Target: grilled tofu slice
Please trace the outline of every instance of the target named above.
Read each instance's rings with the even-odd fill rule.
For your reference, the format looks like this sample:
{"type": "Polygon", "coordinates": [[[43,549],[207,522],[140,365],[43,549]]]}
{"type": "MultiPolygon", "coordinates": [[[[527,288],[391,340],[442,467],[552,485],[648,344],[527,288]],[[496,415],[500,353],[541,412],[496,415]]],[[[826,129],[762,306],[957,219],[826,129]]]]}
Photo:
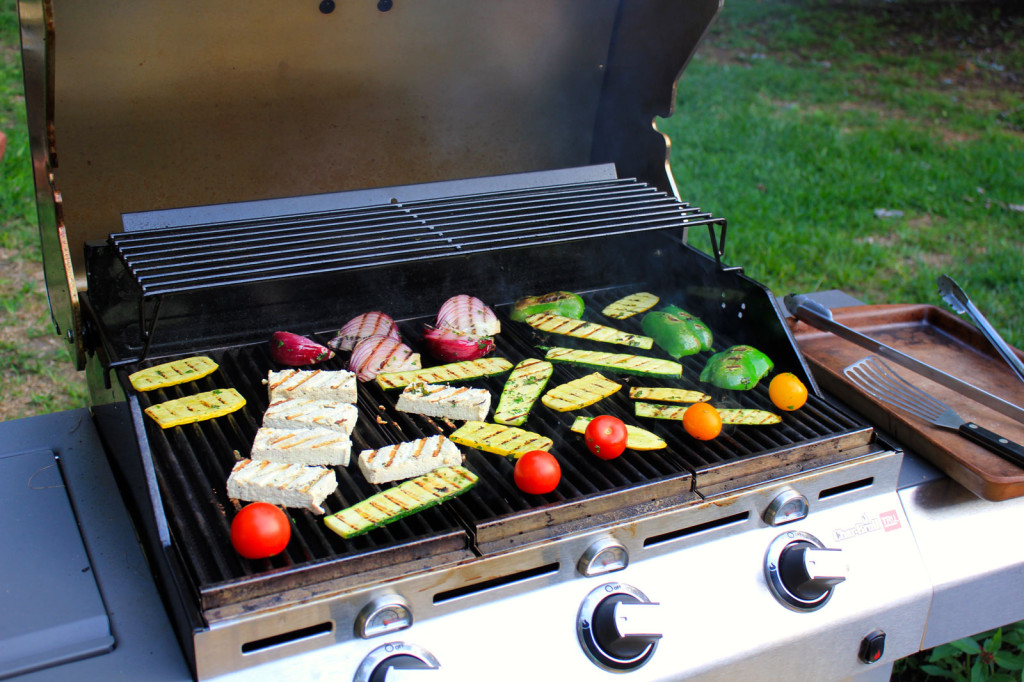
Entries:
{"type": "Polygon", "coordinates": [[[355,373],[345,370],[332,371],[315,369],[311,370],[286,369],[281,371],[268,371],[267,383],[270,403],[289,398],[303,398],[352,403],[357,403],[357,379],[355,373]]]}
{"type": "Polygon", "coordinates": [[[645,292],[640,292],[628,295],[606,306],[601,312],[606,316],[615,319],[625,319],[637,314],[648,310],[658,303],[659,297],[653,294],[645,292]]]}
{"type": "Polygon", "coordinates": [[[218,369],[218,364],[208,357],[204,356],[195,356],[158,365],[132,373],[128,379],[135,390],[142,392],[158,389],[193,381],[209,375],[218,369]]]}
{"type": "Polygon", "coordinates": [[[526,321],[530,326],[542,331],[584,339],[645,349],[650,349],[653,345],[653,338],[629,333],[598,324],[547,313],[538,313],[527,317],[526,321]]]}
{"type": "Polygon", "coordinates": [[[532,432],[513,427],[476,421],[467,422],[449,436],[455,442],[475,449],[505,456],[520,457],[527,452],[534,450],[550,450],[553,444],[552,440],[532,432]]]}
{"type": "Polygon", "coordinates": [[[433,384],[415,383],[405,387],[397,402],[396,409],[400,411],[453,420],[484,420],[490,408],[491,396],[489,390],[433,384]]]}
{"type": "Polygon", "coordinates": [[[463,466],[440,467],[440,468],[392,487],[335,514],[325,517],[324,521],[328,528],[344,538],[351,538],[441,503],[467,491],[476,485],[478,477],[463,466]]]}
{"type": "Polygon", "coordinates": [[[550,361],[570,364],[618,373],[670,378],[680,378],[682,374],[682,365],[676,362],[657,358],[627,354],[612,353],[601,351],[580,350],[558,347],[552,347],[547,350],[545,358],[550,361]]]}
{"type": "Polygon", "coordinates": [[[549,362],[529,357],[517,364],[507,379],[494,414],[493,420],[499,424],[518,426],[525,422],[534,403],[543,391],[553,372],[553,365],[549,362]]]}
{"type": "Polygon", "coordinates": [[[337,489],[337,482],[333,468],[260,460],[241,459],[235,464],[227,481],[227,493],[230,498],[247,501],[261,501],[286,507],[306,509],[316,514],[323,514],[322,502],[337,489]]]}
{"type": "Polygon", "coordinates": [[[379,449],[361,451],[357,459],[358,465],[367,481],[374,484],[382,483],[409,478],[427,473],[439,467],[460,465],[464,459],[462,453],[452,441],[441,435],[390,445],[379,449]]]}
{"type": "Polygon", "coordinates": [[[541,399],[542,403],[549,408],[562,412],[580,409],[595,403],[619,390],[621,385],[606,378],[596,372],[587,376],[576,379],[556,387],[547,392],[541,399]]]}
{"type": "MultiPolygon", "coordinates": [[[[726,409],[718,409],[723,424],[742,425],[767,425],[776,424],[782,421],[780,416],[771,412],[757,409],[726,409]]],[[[682,420],[687,407],[680,405],[661,405],[643,402],[635,402],[635,416],[663,419],[682,420]]]]}
{"type": "Polygon", "coordinates": [[[263,460],[311,465],[338,466],[348,466],[352,449],[349,435],[341,431],[323,428],[282,429],[270,427],[261,427],[256,434],[250,456],[254,460],[263,460]]]}
{"type": "Polygon", "coordinates": [[[629,395],[631,399],[656,401],[674,403],[685,403],[708,402],[712,397],[708,394],[698,391],[667,387],[631,387],[629,395]]]}
{"type": "Polygon", "coordinates": [[[502,373],[511,369],[514,365],[505,358],[497,357],[490,357],[458,362],[423,369],[394,372],[386,372],[377,375],[376,382],[384,389],[403,388],[410,384],[419,382],[433,384],[450,383],[470,380],[490,375],[502,373]]]}
{"type": "Polygon", "coordinates": [[[313,428],[319,427],[335,430],[350,435],[358,420],[358,408],[350,403],[302,398],[292,398],[271,402],[264,414],[262,426],[286,429],[313,428]]]}
{"type": "Polygon", "coordinates": [[[238,410],[246,404],[245,399],[233,388],[218,389],[157,404],[145,409],[145,413],[156,421],[159,426],[164,429],[179,425],[201,421],[225,415],[238,410]]]}
{"type": "MultiPolygon", "coordinates": [[[[627,437],[627,448],[639,451],[648,451],[662,449],[668,446],[665,440],[649,431],[626,423],[627,437]]],[[[577,433],[584,434],[587,426],[593,418],[583,416],[579,416],[575,420],[571,427],[572,431],[577,433]]]]}

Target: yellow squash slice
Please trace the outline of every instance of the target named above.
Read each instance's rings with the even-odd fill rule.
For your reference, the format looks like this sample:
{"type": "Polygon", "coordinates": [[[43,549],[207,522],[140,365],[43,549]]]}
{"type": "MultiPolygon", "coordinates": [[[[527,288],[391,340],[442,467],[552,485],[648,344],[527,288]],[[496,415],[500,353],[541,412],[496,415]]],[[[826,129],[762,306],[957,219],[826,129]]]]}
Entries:
{"type": "MultiPolygon", "coordinates": [[[[780,423],[782,418],[778,415],[767,411],[755,409],[739,409],[723,408],[718,410],[723,424],[740,425],[768,425],[780,423]]],[[[635,416],[663,419],[682,420],[688,407],[680,405],[661,405],[642,402],[635,402],[635,416]]]]}
{"type": "Polygon", "coordinates": [[[616,301],[605,307],[601,312],[606,316],[615,319],[625,319],[639,313],[650,309],[659,301],[659,297],[646,292],[640,292],[626,296],[616,301]]]}
{"type": "Polygon", "coordinates": [[[160,403],[145,409],[145,413],[157,422],[160,427],[164,429],[179,425],[201,421],[225,415],[238,410],[246,404],[245,399],[233,388],[215,390],[160,403]]]}
{"type": "Polygon", "coordinates": [[[157,365],[132,373],[129,377],[130,384],[138,391],[148,391],[167,387],[196,380],[206,376],[217,370],[218,366],[211,358],[204,356],[196,356],[157,365]]]}
{"type": "Polygon", "coordinates": [[[643,349],[650,349],[653,345],[653,338],[626,332],[602,325],[562,316],[546,313],[538,313],[527,317],[526,321],[530,326],[542,331],[583,339],[627,346],[643,349]]]}
{"type": "Polygon", "coordinates": [[[707,402],[711,400],[711,395],[698,391],[666,387],[630,387],[630,399],[647,400],[675,403],[686,403],[707,402]]]}
{"type": "Polygon", "coordinates": [[[562,384],[552,389],[542,396],[541,400],[544,405],[552,409],[563,412],[575,410],[591,405],[616,392],[620,389],[621,385],[604,377],[599,373],[594,373],[562,384]]]}
{"type": "Polygon", "coordinates": [[[472,380],[485,376],[502,373],[512,369],[513,364],[505,358],[499,357],[490,357],[458,362],[427,368],[403,371],[381,373],[376,376],[376,381],[381,388],[386,389],[403,388],[408,385],[414,383],[440,384],[472,380]]]}
{"type": "Polygon", "coordinates": [[[513,456],[517,458],[532,450],[549,450],[553,444],[552,440],[535,433],[514,427],[475,421],[468,421],[449,436],[452,441],[475,449],[505,456],[513,456]]]}
{"type": "Polygon", "coordinates": [[[545,387],[553,372],[553,365],[549,362],[533,358],[527,358],[516,365],[508,376],[492,419],[497,423],[512,426],[518,426],[525,422],[533,405],[545,387]]]}

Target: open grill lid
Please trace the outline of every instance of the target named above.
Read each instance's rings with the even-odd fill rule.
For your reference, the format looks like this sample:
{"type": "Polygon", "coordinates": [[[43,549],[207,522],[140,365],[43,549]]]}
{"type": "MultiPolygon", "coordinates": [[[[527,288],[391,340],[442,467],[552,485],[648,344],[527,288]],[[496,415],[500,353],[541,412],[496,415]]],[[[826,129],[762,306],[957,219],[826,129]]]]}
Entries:
{"type": "Polygon", "coordinates": [[[243,6],[222,0],[191,5],[140,0],[128,11],[109,0],[84,4],[61,1],[21,0],[20,8],[28,116],[45,273],[54,320],[81,366],[84,360],[77,295],[83,284],[83,243],[119,231],[123,213],[611,163],[623,177],[634,177],[674,195],[667,163],[667,140],[651,126],[656,117],[672,113],[676,81],[720,6],[720,1],[519,0],[514,2],[455,2],[333,3],[256,0],[243,6]]]}

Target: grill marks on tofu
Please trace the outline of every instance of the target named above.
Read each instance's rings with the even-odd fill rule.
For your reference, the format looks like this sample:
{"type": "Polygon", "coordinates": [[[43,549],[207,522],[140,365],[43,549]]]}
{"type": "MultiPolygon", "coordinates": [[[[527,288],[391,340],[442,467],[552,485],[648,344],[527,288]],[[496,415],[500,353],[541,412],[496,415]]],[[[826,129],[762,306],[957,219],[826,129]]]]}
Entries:
{"type": "Polygon", "coordinates": [[[323,514],[322,501],[337,489],[337,481],[333,469],[323,467],[263,460],[242,459],[235,464],[227,481],[227,494],[232,498],[247,501],[261,501],[292,508],[302,508],[317,514],[323,514]]]}
{"type": "Polygon", "coordinates": [[[287,429],[295,429],[319,427],[326,428],[351,434],[358,419],[358,410],[355,405],[349,403],[303,398],[292,398],[271,402],[264,414],[263,426],[287,429]]]}
{"type": "Polygon", "coordinates": [[[357,381],[354,373],[346,370],[307,370],[287,369],[282,371],[269,371],[267,380],[268,392],[270,402],[293,398],[306,398],[351,403],[357,403],[357,381]]]}
{"type": "Polygon", "coordinates": [[[484,420],[491,405],[491,393],[485,389],[421,383],[415,383],[407,386],[397,401],[396,410],[440,418],[459,420],[484,420]]]}
{"type": "Polygon", "coordinates": [[[538,313],[527,317],[526,321],[530,326],[542,331],[595,341],[610,343],[645,349],[650,349],[653,345],[653,339],[645,336],[628,333],[602,325],[548,313],[538,313]]]}
{"type": "Polygon", "coordinates": [[[321,428],[295,429],[279,429],[271,427],[261,427],[257,432],[251,452],[251,459],[300,463],[312,465],[347,466],[350,460],[351,442],[348,435],[340,431],[321,428]]]}
{"type": "Polygon", "coordinates": [[[390,445],[374,450],[363,450],[358,457],[358,465],[367,481],[376,484],[422,475],[442,466],[454,466],[462,463],[463,457],[458,447],[445,436],[437,435],[431,437],[390,445]]]}

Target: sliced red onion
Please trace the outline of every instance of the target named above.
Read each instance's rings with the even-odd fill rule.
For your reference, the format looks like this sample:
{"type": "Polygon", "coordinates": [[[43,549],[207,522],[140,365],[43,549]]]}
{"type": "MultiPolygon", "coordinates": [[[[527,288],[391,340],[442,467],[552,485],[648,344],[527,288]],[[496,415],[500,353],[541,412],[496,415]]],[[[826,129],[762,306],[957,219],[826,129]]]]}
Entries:
{"type": "Polygon", "coordinates": [[[318,363],[334,357],[334,352],[328,348],[306,337],[289,332],[279,331],[273,333],[269,347],[271,358],[277,363],[290,366],[302,366],[318,363]]]}
{"type": "Polygon", "coordinates": [[[358,379],[364,382],[372,380],[381,372],[401,371],[421,368],[420,356],[399,340],[387,336],[375,335],[360,340],[352,350],[352,354],[349,361],[348,369],[356,373],[358,379]]]}
{"type": "Polygon", "coordinates": [[[391,317],[381,311],[371,311],[357,316],[346,323],[335,336],[328,342],[328,346],[336,350],[347,351],[352,350],[359,341],[370,336],[378,335],[400,340],[397,324],[391,317]]]}
{"type": "Polygon", "coordinates": [[[501,331],[500,322],[492,310],[478,298],[468,295],[462,294],[449,298],[439,309],[436,327],[441,328],[449,328],[475,336],[484,337],[493,336],[501,331]]]}
{"type": "Polygon", "coordinates": [[[470,360],[481,358],[493,351],[495,344],[491,337],[470,335],[448,328],[435,328],[425,324],[424,340],[431,355],[440,360],[447,362],[470,360]]]}

